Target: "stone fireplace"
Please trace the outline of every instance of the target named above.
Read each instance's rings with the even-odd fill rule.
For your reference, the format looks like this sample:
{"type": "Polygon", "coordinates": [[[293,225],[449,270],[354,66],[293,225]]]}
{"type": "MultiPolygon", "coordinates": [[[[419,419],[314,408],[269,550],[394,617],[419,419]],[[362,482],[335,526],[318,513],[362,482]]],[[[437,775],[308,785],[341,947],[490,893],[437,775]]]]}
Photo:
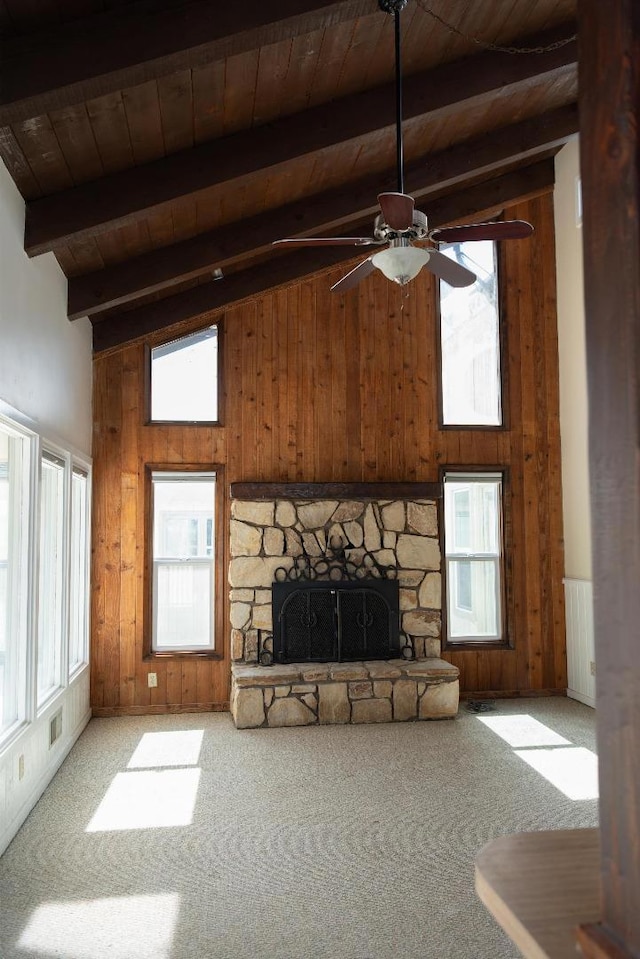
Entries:
{"type": "Polygon", "coordinates": [[[238,728],[341,722],[369,722],[443,718],[456,715],[458,704],[458,669],[439,659],[441,626],[441,580],[437,500],[441,492],[436,484],[234,484],[232,488],[229,579],[231,608],[232,714],[238,728]],[[294,638],[291,655],[282,654],[283,604],[289,594],[295,595],[297,606],[289,629],[294,638]],[[379,635],[385,607],[390,611],[389,654],[383,649],[379,635]],[[324,638],[315,648],[308,644],[324,619],[324,638]],[[384,591],[397,597],[395,612],[387,600],[377,598],[384,591]],[[335,654],[344,647],[350,652],[347,656],[335,654]]]}

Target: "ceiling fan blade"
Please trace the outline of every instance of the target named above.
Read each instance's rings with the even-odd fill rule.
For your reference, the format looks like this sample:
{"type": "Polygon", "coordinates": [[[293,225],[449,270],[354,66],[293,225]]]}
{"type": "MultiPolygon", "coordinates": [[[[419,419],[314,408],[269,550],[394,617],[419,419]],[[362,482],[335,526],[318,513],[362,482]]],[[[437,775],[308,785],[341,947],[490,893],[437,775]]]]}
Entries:
{"type": "Polygon", "coordinates": [[[281,239],[273,241],[272,245],[285,246],[335,246],[352,245],[356,246],[375,245],[379,245],[387,241],[366,237],[311,237],[309,238],[299,238],[281,239]]]}
{"type": "Polygon", "coordinates": [[[376,269],[372,261],[372,257],[370,257],[360,263],[331,287],[331,292],[343,292],[354,287],[363,279],[376,269]]]}
{"type": "Polygon", "coordinates": [[[528,237],[534,232],[534,228],[529,222],[519,220],[501,221],[463,225],[455,227],[436,229],[430,232],[429,238],[436,242],[456,243],[464,241],[519,239],[528,237]]]}
{"type": "Polygon", "coordinates": [[[456,261],[436,250],[429,249],[429,259],[425,266],[440,279],[453,287],[466,287],[471,285],[475,282],[477,278],[475,274],[461,265],[456,261]]]}
{"type": "Polygon", "coordinates": [[[385,223],[393,230],[398,231],[402,231],[410,229],[413,223],[414,199],[410,196],[402,193],[390,192],[378,194],[378,199],[385,223]]]}

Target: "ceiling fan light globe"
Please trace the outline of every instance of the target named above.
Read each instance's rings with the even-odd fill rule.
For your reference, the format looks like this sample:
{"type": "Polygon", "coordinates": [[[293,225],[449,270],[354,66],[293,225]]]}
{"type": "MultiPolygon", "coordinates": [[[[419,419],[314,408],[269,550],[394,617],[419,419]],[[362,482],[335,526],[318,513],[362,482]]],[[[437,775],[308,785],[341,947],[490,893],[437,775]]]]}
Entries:
{"type": "Polygon", "coordinates": [[[428,262],[430,253],[426,250],[410,246],[391,247],[375,254],[372,258],[373,264],[389,279],[401,285],[405,285],[417,276],[424,265],[428,262]]]}

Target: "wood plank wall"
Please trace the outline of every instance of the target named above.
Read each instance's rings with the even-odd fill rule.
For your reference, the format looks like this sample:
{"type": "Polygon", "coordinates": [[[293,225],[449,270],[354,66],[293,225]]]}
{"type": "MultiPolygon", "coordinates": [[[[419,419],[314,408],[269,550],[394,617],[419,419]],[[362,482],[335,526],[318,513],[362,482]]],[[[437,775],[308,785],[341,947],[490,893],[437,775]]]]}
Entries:
{"type": "MultiPolygon", "coordinates": [[[[229,484],[240,481],[437,481],[441,467],[470,464],[508,467],[510,499],[510,575],[512,579],[514,649],[453,651],[444,656],[459,666],[464,692],[533,693],[566,688],[557,341],[556,330],[553,210],[551,193],[510,207],[507,215],[529,220],[537,227],[533,239],[505,244],[502,275],[503,318],[506,325],[506,430],[439,430],[435,284],[426,272],[404,292],[376,274],[346,296],[330,295],[329,288],[343,270],[273,292],[211,318],[223,320],[224,384],[222,427],[144,425],[144,343],[137,343],[95,359],[92,705],[96,714],[224,707],[228,698],[229,661],[167,659],[143,662],[145,531],[144,466],[148,463],[224,465],[226,524],[229,484]],[[158,687],[148,689],[147,671],[157,672],[158,687]]],[[[229,630],[225,595],[225,645],[229,630]]]]}

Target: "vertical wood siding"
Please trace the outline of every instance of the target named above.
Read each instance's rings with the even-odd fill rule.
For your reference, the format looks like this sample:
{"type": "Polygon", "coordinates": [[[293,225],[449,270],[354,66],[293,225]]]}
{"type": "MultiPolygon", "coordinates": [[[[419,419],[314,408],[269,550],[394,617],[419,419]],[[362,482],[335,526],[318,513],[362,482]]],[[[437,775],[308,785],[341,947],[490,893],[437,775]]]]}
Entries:
{"type": "Polygon", "coordinates": [[[95,360],[94,534],[92,703],[96,712],[137,711],[221,706],[228,700],[228,599],[225,592],[224,660],[161,659],[143,663],[145,536],[144,466],[148,463],[224,465],[226,552],[229,484],[239,481],[438,481],[440,467],[479,465],[507,468],[509,472],[514,649],[452,651],[444,656],[459,667],[464,691],[526,692],[566,688],[558,380],[552,196],[548,194],[509,208],[508,215],[529,220],[537,227],[532,239],[504,244],[502,278],[503,319],[506,324],[506,430],[439,430],[435,283],[426,272],[404,292],[377,274],[345,296],[333,296],[328,289],[344,270],[270,293],[222,314],[224,378],[223,425],[218,427],[144,425],[144,344],[135,344],[95,360]],[[148,689],[146,676],[150,669],[158,673],[158,688],[148,689]]]}

